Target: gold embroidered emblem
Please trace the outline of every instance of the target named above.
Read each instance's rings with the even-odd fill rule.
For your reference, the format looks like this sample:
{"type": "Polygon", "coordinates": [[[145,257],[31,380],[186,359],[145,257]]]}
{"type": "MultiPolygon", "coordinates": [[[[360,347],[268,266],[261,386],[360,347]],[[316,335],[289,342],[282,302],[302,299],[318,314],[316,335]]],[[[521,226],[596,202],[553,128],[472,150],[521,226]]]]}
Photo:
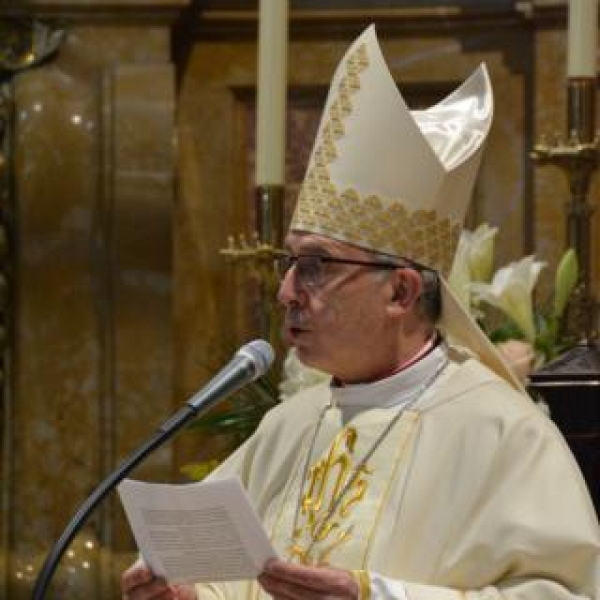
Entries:
{"type": "Polygon", "coordinates": [[[367,477],[373,473],[363,464],[356,465],[353,456],[358,432],[353,428],[348,428],[341,431],[334,440],[327,455],[316,463],[309,471],[306,491],[301,498],[298,523],[294,527],[291,544],[288,550],[290,559],[306,565],[328,565],[331,552],[351,538],[353,527],[348,521],[353,507],[363,499],[368,487],[367,477]]]}

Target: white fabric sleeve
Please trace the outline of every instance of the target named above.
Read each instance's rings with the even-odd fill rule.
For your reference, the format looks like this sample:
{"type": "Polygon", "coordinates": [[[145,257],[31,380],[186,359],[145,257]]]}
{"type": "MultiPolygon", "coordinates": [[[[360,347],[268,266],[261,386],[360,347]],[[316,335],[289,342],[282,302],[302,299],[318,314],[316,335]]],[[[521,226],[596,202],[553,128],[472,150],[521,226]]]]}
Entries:
{"type": "Polygon", "coordinates": [[[371,600],[409,600],[406,593],[406,589],[404,583],[400,580],[388,578],[376,573],[369,571],[370,585],[371,592],[370,597],[371,600]]]}

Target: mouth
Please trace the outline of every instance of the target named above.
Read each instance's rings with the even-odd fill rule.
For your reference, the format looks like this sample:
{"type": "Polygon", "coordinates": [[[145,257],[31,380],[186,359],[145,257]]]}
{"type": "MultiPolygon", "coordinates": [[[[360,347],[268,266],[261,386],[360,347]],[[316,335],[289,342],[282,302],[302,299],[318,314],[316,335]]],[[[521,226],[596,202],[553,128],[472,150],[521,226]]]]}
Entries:
{"type": "Polygon", "coordinates": [[[293,345],[296,342],[303,336],[310,332],[307,328],[301,327],[290,323],[286,323],[284,327],[284,332],[287,339],[289,343],[293,345]]]}
{"type": "Polygon", "coordinates": [[[285,313],[283,321],[283,333],[285,338],[290,345],[296,345],[298,341],[309,333],[311,329],[308,316],[305,312],[293,307],[285,313]]]}

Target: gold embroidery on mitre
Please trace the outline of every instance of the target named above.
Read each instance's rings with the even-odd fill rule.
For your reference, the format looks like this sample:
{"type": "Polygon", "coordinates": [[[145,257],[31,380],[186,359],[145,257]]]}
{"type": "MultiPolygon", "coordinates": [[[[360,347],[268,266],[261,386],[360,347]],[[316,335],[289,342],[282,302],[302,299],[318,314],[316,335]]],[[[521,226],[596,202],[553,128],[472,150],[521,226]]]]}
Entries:
{"type": "Polygon", "coordinates": [[[373,473],[364,465],[356,465],[353,459],[354,449],[357,438],[356,428],[348,428],[341,431],[334,440],[327,455],[317,462],[309,471],[306,490],[302,496],[298,519],[292,535],[292,542],[288,550],[290,560],[295,560],[305,565],[328,565],[331,553],[351,538],[353,525],[348,522],[353,509],[365,496],[368,486],[367,476],[373,473]]]}
{"type": "Polygon", "coordinates": [[[400,198],[385,198],[371,194],[363,197],[351,187],[339,192],[330,177],[329,166],[337,157],[336,143],[345,136],[344,122],[353,112],[352,96],[360,90],[360,75],[369,65],[366,44],[361,44],[345,61],[345,71],[337,87],[336,96],[330,105],[305,178],[301,188],[290,228],[323,234],[371,249],[409,258],[446,273],[450,270],[461,229],[461,223],[438,215],[435,210],[410,210],[400,198]]]}

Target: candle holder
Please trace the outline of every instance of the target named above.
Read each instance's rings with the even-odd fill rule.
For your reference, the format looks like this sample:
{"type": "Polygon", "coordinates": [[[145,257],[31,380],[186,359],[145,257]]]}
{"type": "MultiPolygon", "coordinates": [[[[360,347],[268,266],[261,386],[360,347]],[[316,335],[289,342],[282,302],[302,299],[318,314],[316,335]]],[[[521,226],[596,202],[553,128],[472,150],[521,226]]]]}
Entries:
{"type": "Polygon", "coordinates": [[[276,294],[279,282],[274,266],[274,259],[283,253],[283,221],[285,190],[284,185],[259,185],[255,190],[257,230],[251,235],[249,241],[246,235],[241,234],[236,237],[231,234],[228,238],[228,246],[219,252],[236,266],[243,266],[250,271],[250,275],[258,282],[261,299],[261,304],[264,308],[262,316],[265,323],[266,334],[272,345],[279,347],[281,319],[276,300],[276,294]]]}
{"type": "Polygon", "coordinates": [[[572,247],[576,252],[580,266],[579,279],[570,301],[566,333],[578,341],[575,347],[530,375],[529,391],[535,396],[541,396],[549,406],[551,416],[567,440],[588,484],[598,515],[600,511],[600,356],[597,330],[598,304],[593,296],[591,282],[591,220],[595,209],[587,201],[591,179],[598,165],[598,139],[595,128],[596,77],[569,78],[567,85],[567,140],[544,141],[533,148],[532,157],[539,165],[551,164],[559,167],[567,176],[570,192],[570,199],[567,205],[566,224],[567,247],[572,247]]]}
{"type": "Polygon", "coordinates": [[[579,280],[570,303],[567,330],[581,343],[593,342],[598,339],[597,322],[598,305],[593,295],[591,285],[591,220],[595,209],[588,203],[587,198],[592,176],[598,165],[598,146],[599,142],[595,129],[596,78],[575,78],[568,81],[567,123],[568,136],[565,141],[555,140],[553,144],[543,141],[535,146],[531,157],[540,165],[551,164],[559,167],[567,176],[571,196],[567,206],[566,231],[567,246],[575,250],[579,263],[579,280]]]}

